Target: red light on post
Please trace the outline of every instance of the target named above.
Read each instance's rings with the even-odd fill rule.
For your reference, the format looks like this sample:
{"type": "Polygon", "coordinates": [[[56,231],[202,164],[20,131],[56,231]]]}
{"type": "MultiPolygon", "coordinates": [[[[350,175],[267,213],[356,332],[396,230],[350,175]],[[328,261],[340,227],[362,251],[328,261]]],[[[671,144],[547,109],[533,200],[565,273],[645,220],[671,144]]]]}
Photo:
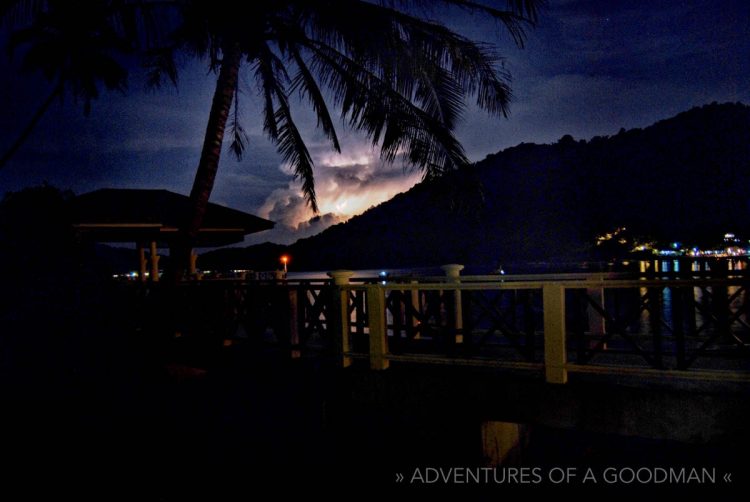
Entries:
{"type": "Polygon", "coordinates": [[[280,260],[283,265],[284,269],[284,273],[287,273],[287,265],[289,261],[289,256],[287,255],[282,255],[280,259],[280,260]]]}

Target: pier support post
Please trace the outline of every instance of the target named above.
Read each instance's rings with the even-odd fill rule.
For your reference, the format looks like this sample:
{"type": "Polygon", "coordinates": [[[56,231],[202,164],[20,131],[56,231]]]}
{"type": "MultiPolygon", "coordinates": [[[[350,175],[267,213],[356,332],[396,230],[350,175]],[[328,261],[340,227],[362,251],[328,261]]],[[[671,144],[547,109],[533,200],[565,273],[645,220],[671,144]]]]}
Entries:
{"type": "Polygon", "coordinates": [[[190,277],[195,277],[197,272],[197,261],[198,257],[197,253],[193,250],[191,250],[189,258],[189,271],[190,277]]]}
{"type": "Polygon", "coordinates": [[[350,284],[350,279],[353,275],[353,271],[341,270],[328,272],[329,277],[333,279],[334,283],[332,291],[332,331],[336,339],[337,355],[339,366],[343,368],[349,367],[352,363],[352,359],[347,355],[350,351],[349,302],[349,291],[346,287],[350,284]]]}
{"type": "MultiPolygon", "coordinates": [[[[463,343],[463,327],[462,304],[461,289],[456,289],[454,292],[453,312],[455,321],[454,323],[455,335],[455,343],[459,344],[463,343]]],[[[464,265],[456,264],[449,264],[441,266],[441,268],[445,273],[448,282],[459,284],[460,282],[460,271],[464,269],[464,265]]]]}
{"type": "Polygon", "coordinates": [[[307,294],[307,291],[303,289],[299,292],[294,286],[288,286],[289,329],[290,356],[294,359],[301,357],[300,336],[301,326],[304,322],[300,317],[301,310],[299,307],[300,292],[303,295],[307,294]]]}
{"type": "Polygon", "coordinates": [[[512,464],[517,461],[521,456],[524,445],[528,439],[528,427],[517,423],[494,421],[484,421],[481,426],[483,454],[486,466],[498,467],[507,464],[512,464]]]}
{"type": "Polygon", "coordinates": [[[151,257],[150,255],[151,263],[150,277],[152,282],[159,282],[159,267],[158,265],[160,257],[157,253],[157,245],[156,241],[151,241],[150,245],[150,249],[151,257]]]}
{"type": "Polygon", "coordinates": [[[387,353],[387,338],[385,312],[385,296],[384,291],[378,284],[367,286],[367,311],[369,338],[369,346],[370,368],[374,370],[383,370],[389,368],[389,361],[386,357],[387,353]]]}
{"type": "Polygon", "coordinates": [[[145,254],[145,250],[144,246],[142,242],[137,242],[137,248],[139,267],[139,281],[143,283],[147,280],[146,276],[148,269],[147,260],[145,254]]]}
{"type": "Polygon", "coordinates": [[[565,323],[565,287],[559,284],[551,283],[543,286],[544,343],[546,380],[548,383],[565,384],[568,378],[566,366],[567,361],[565,323]]]}

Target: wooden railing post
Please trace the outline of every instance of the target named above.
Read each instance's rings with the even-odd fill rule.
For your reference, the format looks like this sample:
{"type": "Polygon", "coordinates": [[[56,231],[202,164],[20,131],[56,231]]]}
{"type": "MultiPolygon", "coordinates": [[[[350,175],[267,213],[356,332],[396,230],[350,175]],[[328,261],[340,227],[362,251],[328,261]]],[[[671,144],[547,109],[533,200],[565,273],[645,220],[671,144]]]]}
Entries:
{"type": "MultiPolygon", "coordinates": [[[[463,343],[463,326],[462,303],[461,290],[457,288],[454,292],[454,303],[453,307],[455,336],[455,343],[459,344],[463,343]]],[[[460,271],[464,269],[464,265],[456,264],[449,264],[441,266],[441,268],[445,273],[448,281],[456,284],[460,283],[460,271]]]]}
{"type": "Polygon", "coordinates": [[[410,304],[413,310],[411,313],[407,310],[407,323],[410,336],[413,340],[418,340],[422,338],[421,332],[419,329],[421,323],[420,320],[420,316],[423,312],[421,298],[421,294],[418,288],[419,281],[415,280],[411,280],[410,283],[414,287],[409,291],[410,297],[410,304]],[[408,318],[411,317],[410,322],[408,318]]]}
{"type": "Polygon", "coordinates": [[[290,356],[295,359],[301,357],[300,334],[300,325],[304,326],[304,322],[301,323],[300,314],[304,312],[299,307],[299,293],[308,294],[305,290],[298,291],[296,287],[292,286],[287,286],[289,317],[289,334],[290,356]]]}
{"type": "Polygon", "coordinates": [[[565,287],[559,284],[551,283],[543,286],[544,345],[546,382],[560,384],[567,384],[567,370],[565,316],[565,287]]]}
{"type": "MultiPolygon", "coordinates": [[[[591,303],[587,302],[587,308],[588,326],[590,334],[594,339],[599,339],[606,334],[606,319],[594,307],[591,303]]],[[[590,300],[597,303],[603,310],[606,310],[604,289],[603,284],[600,286],[587,288],[586,293],[590,300]]],[[[602,280],[601,276],[591,276],[586,279],[589,281],[598,281],[602,280]]],[[[607,342],[601,342],[601,350],[607,350],[607,342]]]]}
{"type": "Polygon", "coordinates": [[[338,270],[327,273],[334,281],[332,304],[333,311],[331,317],[332,327],[331,331],[333,334],[337,349],[337,358],[340,367],[344,368],[349,367],[352,363],[352,358],[346,355],[350,352],[349,301],[349,291],[347,287],[354,272],[345,270],[338,270]]]}
{"type": "MultiPolygon", "coordinates": [[[[589,330],[592,336],[600,336],[604,335],[606,331],[605,326],[605,320],[594,307],[590,302],[587,306],[588,324],[589,330]]],[[[589,286],[586,291],[586,293],[591,301],[595,302],[603,308],[601,309],[605,309],[604,287],[600,286],[593,287],[589,286]]]]}
{"type": "Polygon", "coordinates": [[[389,361],[386,357],[387,353],[387,338],[385,314],[385,297],[384,290],[379,285],[376,284],[367,286],[367,314],[368,320],[369,344],[370,368],[374,370],[383,370],[389,368],[389,361]]]}

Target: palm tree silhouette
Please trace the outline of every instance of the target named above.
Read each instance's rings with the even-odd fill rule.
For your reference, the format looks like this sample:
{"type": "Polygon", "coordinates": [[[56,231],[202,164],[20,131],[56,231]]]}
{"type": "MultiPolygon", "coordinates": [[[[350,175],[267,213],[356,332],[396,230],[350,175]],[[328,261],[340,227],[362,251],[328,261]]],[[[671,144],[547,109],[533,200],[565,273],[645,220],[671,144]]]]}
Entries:
{"type": "Polygon", "coordinates": [[[20,71],[26,73],[40,72],[51,83],[51,90],[11,146],[0,158],[0,169],[4,166],[28,138],[39,121],[53,102],[69,93],[77,101],[82,101],[85,116],[90,113],[92,101],[99,97],[101,87],[122,92],[126,89],[128,59],[132,59],[146,31],[138,27],[149,26],[147,11],[128,1],[80,0],[74,3],[62,0],[2,0],[0,4],[0,21],[12,30],[8,38],[10,53],[21,52],[20,71]]]}
{"type": "MultiPolygon", "coordinates": [[[[74,40],[84,45],[95,64],[79,75],[84,65],[68,67],[67,61],[57,60],[41,66],[47,76],[58,75],[61,82],[72,82],[74,94],[84,98],[86,106],[97,93],[98,80],[113,89],[124,85],[124,75],[107,55],[136,48],[147,53],[150,83],[158,86],[166,79],[177,82],[176,56],[179,51],[207,59],[217,78],[202,150],[190,196],[193,208],[183,227],[181,262],[186,266],[189,246],[199,231],[216,177],[227,125],[231,137],[230,150],[241,158],[248,140],[239,121],[239,78],[241,70],[248,70],[263,101],[263,129],[302,184],[302,190],[312,210],[317,213],[313,160],[292,115],[293,94],[308,101],[317,118],[317,123],[335,151],[341,151],[329,104],[338,111],[346,126],[364,133],[380,150],[382,159],[393,162],[398,158],[422,170],[427,179],[467,163],[466,154],[452,132],[470,95],[479,107],[495,115],[506,116],[510,97],[509,75],[498,68],[499,59],[491,47],[473,41],[428,18],[427,3],[417,0],[282,0],[271,2],[245,2],[239,10],[237,0],[180,0],[158,2],[118,0],[84,0],[84,10],[91,9],[92,35],[74,40]],[[161,37],[139,34],[137,29],[154,23],[133,21],[132,12],[151,13],[147,6],[158,5],[162,10],[161,37]],[[96,20],[106,27],[101,33],[119,35],[97,38],[96,20]],[[112,16],[114,9],[132,16],[112,16]]],[[[523,45],[526,27],[534,24],[542,0],[508,0],[506,9],[497,9],[466,0],[442,0],[436,3],[492,17],[505,27],[517,44],[523,45]]],[[[35,26],[50,22],[47,13],[54,7],[64,11],[62,0],[43,2],[12,0],[0,5],[0,15],[9,9],[1,5],[44,5],[35,18],[35,26]]],[[[32,38],[19,36],[19,43],[32,38]]]]}

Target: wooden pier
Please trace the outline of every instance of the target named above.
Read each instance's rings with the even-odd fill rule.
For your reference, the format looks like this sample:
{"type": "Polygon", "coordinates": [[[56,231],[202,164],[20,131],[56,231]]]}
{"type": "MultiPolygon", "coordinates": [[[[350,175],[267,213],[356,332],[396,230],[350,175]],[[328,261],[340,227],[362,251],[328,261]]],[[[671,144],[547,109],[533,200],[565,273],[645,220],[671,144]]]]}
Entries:
{"type": "Polygon", "coordinates": [[[445,266],[445,277],[395,277],[352,280],[352,271],[330,272],[331,280],[303,281],[244,281],[226,280],[186,282],[179,286],[170,306],[154,305],[149,309],[166,315],[175,324],[170,328],[181,335],[207,337],[224,346],[264,339],[280,345],[293,357],[316,353],[335,357],[342,368],[366,363],[372,371],[386,370],[394,364],[419,364],[495,368],[541,376],[550,384],[566,384],[570,374],[583,374],[714,382],[750,382],[750,319],[748,315],[748,279],[743,275],[632,278],[618,274],[570,274],[510,276],[460,276],[460,266],[445,266]]]}

